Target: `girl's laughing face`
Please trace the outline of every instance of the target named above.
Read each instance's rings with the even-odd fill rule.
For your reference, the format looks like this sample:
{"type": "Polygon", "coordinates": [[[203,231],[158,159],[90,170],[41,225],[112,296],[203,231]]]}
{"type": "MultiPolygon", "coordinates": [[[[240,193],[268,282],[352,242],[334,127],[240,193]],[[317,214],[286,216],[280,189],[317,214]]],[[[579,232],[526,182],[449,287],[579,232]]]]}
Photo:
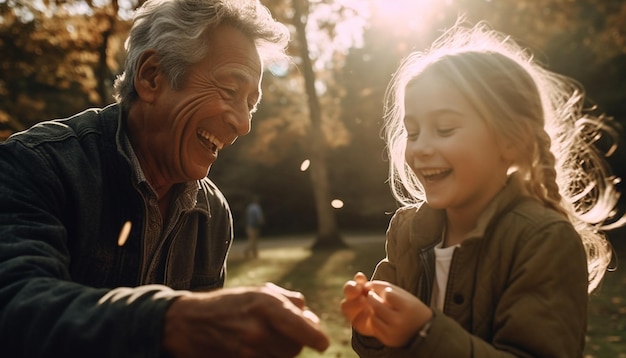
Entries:
{"type": "Polygon", "coordinates": [[[407,133],[406,152],[406,160],[424,187],[426,199],[430,206],[438,209],[480,211],[505,184],[509,165],[503,156],[494,133],[465,96],[447,79],[432,72],[426,72],[406,88],[404,122],[407,133]]]}

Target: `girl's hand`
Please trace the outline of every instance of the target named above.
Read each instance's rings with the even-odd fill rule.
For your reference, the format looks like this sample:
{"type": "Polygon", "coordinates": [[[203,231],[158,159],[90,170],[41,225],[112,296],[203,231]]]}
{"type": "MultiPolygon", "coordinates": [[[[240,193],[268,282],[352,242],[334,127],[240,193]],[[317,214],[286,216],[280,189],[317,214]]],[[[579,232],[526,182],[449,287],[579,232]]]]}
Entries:
{"type": "Polygon", "coordinates": [[[374,336],[386,346],[395,347],[401,347],[406,345],[416,336],[423,325],[432,319],[433,314],[431,309],[419,299],[401,288],[387,282],[378,280],[365,283],[367,294],[367,303],[368,309],[363,309],[361,315],[366,317],[363,327],[355,328],[361,334],[374,336]],[[365,328],[364,332],[360,332],[359,328],[365,328]]]}
{"type": "Polygon", "coordinates": [[[367,297],[369,288],[365,287],[368,283],[366,276],[362,272],[358,272],[354,277],[354,280],[347,281],[344,285],[343,290],[344,298],[341,303],[341,308],[344,315],[351,323],[352,327],[358,332],[363,335],[370,336],[374,336],[374,332],[371,321],[373,312],[367,301],[367,297]]]}

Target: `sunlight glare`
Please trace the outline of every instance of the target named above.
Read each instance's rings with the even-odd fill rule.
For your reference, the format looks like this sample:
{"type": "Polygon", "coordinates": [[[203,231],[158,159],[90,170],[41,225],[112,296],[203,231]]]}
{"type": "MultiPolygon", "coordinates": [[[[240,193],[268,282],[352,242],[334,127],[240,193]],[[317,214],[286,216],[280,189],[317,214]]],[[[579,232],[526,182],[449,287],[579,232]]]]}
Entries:
{"type": "Polygon", "coordinates": [[[363,31],[370,16],[368,2],[361,0],[335,0],[328,3],[319,1],[311,2],[306,31],[309,44],[309,51],[315,71],[333,67],[338,60],[336,55],[340,53],[345,54],[352,48],[358,48],[363,46],[363,31]]]}
{"type": "Polygon", "coordinates": [[[388,27],[403,31],[407,29],[414,31],[426,28],[432,21],[432,16],[439,12],[443,6],[451,4],[451,0],[372,0],[373,9],[373,13],[377,20],[388,27]]]}

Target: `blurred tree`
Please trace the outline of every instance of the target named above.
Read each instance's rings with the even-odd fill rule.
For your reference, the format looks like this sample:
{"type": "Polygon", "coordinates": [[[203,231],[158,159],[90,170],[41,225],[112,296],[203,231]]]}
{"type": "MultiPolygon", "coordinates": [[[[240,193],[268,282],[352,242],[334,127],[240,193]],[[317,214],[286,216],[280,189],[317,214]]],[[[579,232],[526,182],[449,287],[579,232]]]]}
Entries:
{"type": "Polygon", "coordinates": [[[11,0],[0,2],[0,45],[3,55],[0,59],[0,121],[8,125],[4,137],[12,131],[21,130],[45,119],[67,116],[93,106],[101,106],[112,102],[111,91],[114,73],[120,69],[118,53],[122,46],[122,38],[128,30],[128,25],[118,19],[119,7],[116,0],[96,6],[89,1],[44,1],[20,2],[11,0]]]}
{"type": "Polygon", "coordinates": [[[344,246],[340,236],[334,212],[330,204],[331,200],[329,188],[328,172],[326,156],[326,141],[323,134],[322,121],[322,110],[316,87],[316,77],[310,57],[309,44],[307,37],[306,27],[309,16],[309,4],[307,0],[293,0],[293,11],[292,23],[295,29],[301,63],[300,67],[303,72],[306,96],[307,94],[310,123],[310,135],[309,147],[312,164],[310,168],[318,220],[317,237],[313,248],[344,246]]]}

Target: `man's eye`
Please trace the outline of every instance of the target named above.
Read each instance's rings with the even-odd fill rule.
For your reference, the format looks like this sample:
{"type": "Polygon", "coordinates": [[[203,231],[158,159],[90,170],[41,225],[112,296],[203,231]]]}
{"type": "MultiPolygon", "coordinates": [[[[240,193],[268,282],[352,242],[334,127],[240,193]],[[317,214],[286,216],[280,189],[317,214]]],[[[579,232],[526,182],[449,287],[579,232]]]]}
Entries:
{"type": "Polygon", "coordinates": [[[225,92],[226,95],[231,98],[236,97],[237,93],[236,90],[229,88],[222,88],[223,92],[225,92]]]}

